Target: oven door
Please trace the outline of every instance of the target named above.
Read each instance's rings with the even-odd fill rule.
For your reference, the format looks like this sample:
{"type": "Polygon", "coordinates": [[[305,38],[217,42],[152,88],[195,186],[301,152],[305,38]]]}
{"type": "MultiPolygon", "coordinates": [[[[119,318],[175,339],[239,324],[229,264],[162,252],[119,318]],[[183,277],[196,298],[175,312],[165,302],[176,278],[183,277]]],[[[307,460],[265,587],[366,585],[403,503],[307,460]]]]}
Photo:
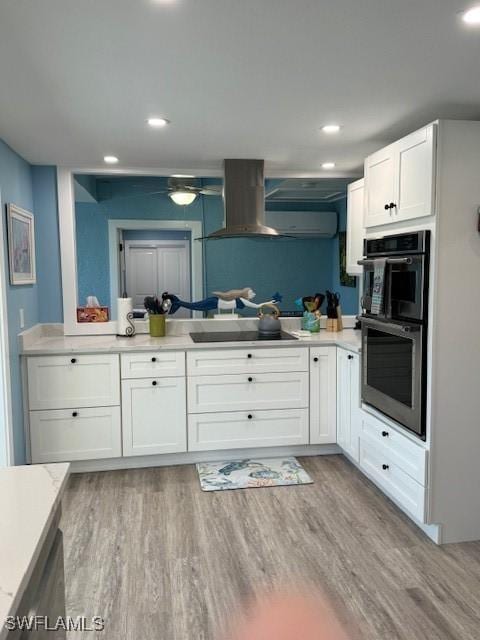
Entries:
{"type": "Polygon", "coordinates": [[[425,397],[424,356],[425,330],[423,326],[412,324],[397,324],[362,317],[362,401],[370,405],[425,439],[425,397]]]}

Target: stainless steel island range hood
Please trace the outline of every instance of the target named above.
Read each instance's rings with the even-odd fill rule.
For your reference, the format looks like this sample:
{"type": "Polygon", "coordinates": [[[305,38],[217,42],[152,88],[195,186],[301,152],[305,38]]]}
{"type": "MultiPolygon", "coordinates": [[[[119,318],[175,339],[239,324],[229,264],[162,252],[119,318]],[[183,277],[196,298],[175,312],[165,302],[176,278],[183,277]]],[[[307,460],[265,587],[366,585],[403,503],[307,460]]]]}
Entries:
{"type": "Polygon", "coordinates": [[[216,239],[240,237],[281,237],[280,233],[275,229],[265,225],[265,198],[264,175],[264,160],[225,159],[224,164],[224,188],[223,192],[225,215],[225,227],[208,235],[207,239],[216,239]]]}

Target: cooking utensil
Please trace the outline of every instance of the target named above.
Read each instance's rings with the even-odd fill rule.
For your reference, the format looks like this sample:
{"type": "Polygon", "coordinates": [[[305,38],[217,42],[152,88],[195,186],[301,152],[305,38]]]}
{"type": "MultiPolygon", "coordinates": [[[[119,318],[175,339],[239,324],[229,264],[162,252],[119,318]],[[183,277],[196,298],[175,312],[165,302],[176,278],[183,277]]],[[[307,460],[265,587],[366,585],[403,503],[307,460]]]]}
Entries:
{"type": "Polygon", "coordinates": [[[258,332],[261,337],[278,337],[281,333],[281,323],[279,319],[280,311],[276,305],[272,303],[263,304],[259,311],[259,319],[258,332]],[[273,309],[273,313],[264,313],[262,309],[269,308],[273,309]]]}

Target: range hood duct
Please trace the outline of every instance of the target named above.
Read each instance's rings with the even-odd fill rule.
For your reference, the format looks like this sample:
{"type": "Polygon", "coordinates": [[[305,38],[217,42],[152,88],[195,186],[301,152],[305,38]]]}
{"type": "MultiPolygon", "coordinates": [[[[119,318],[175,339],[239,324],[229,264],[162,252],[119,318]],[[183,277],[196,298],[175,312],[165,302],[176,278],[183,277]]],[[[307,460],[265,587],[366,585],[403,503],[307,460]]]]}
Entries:
{"type": "Polygon", "coordinates": [[[224,185],[223,194],[225,214],[225,227],[209,234],[208,239],[216,239],[242,237],[280,237],[281,235],[276,229],[269,227],[265,224],[265,198],[264,175],[264,160],[225,159],[224,164],[224,185]]]}

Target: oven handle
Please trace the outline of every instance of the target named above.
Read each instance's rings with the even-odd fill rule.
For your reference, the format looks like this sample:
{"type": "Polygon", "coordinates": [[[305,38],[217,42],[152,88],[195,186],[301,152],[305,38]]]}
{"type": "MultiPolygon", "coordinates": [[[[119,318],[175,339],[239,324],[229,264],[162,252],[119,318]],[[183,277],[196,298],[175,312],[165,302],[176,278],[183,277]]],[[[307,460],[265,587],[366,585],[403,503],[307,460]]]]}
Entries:
{"type": "Polygon", "coordinates": [[[369,317],[360,317],[361,323],[370,324],[379,329],[383,328],[387,330],[406,333],[412,333],[420,331],[422,325],[406,324],[396,324],[387,322],[383,320],[379,320],[369,317]]]}
{"type": "MultiPolygon", "coordinates": [[[[411,257],[403,257],[399,258],[386,258],[386,262],[389,264],[406,264],[410,265],[413,261],[411,257]]],[[[357,261],[357,265],[373,265],[375,261],[374,259],[362,259],[357,261]]]]}

